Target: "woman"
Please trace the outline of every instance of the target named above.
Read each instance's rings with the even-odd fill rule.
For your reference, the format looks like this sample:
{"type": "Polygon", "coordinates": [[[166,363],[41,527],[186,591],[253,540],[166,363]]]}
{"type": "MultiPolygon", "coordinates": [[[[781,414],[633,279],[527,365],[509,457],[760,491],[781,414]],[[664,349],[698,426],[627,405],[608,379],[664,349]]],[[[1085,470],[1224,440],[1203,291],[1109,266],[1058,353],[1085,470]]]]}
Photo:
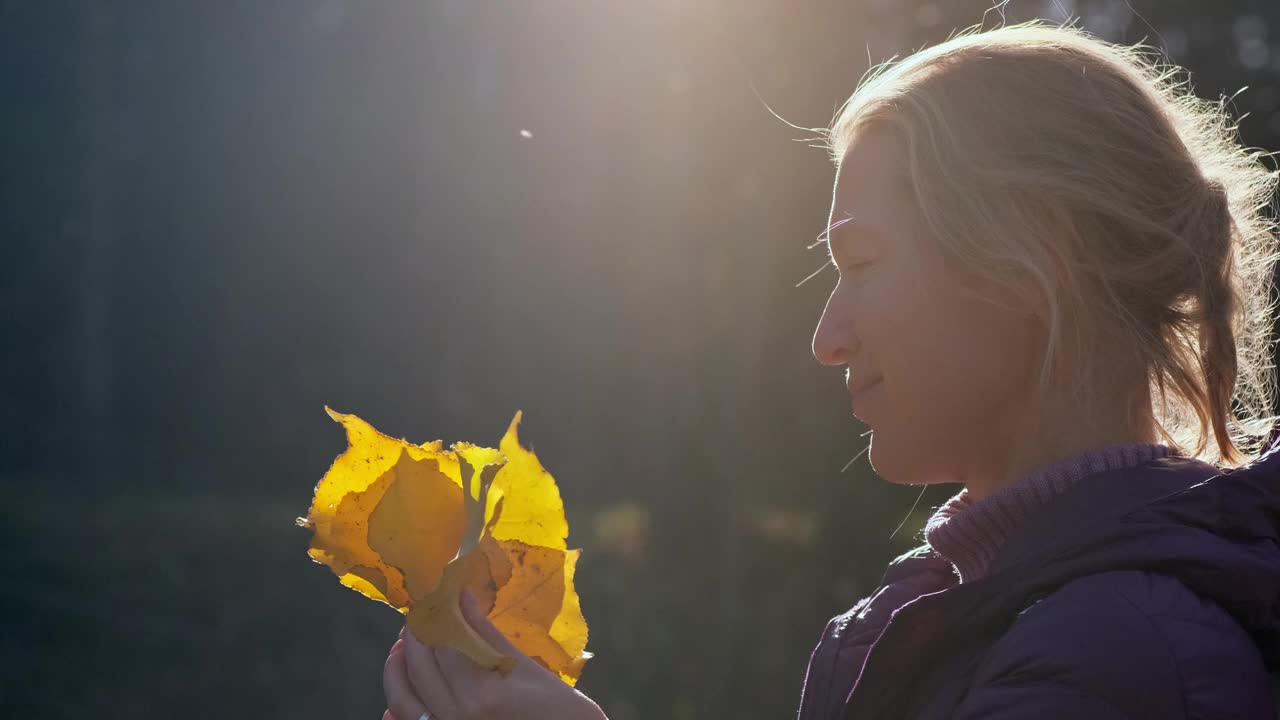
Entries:
{"type": "MultiPolygon", "coordinates": [[[[1269,294],[1277,237],[1262,211],[1275,190],[1275,175],[1238,144],[1221,108],[1198,100],[1136,49],[1109,45],[1076,30],[1029,23],[985,32],[969,32],[881,69],[862,82],[826,133],[838,168],[826,245],[840,275],[813,337],[813,353],[822,364],[845,367],[855,415],[874,429],[870,458],[878,475],[897,484],[960,482],[965,487],[927,522],[924,546],[892,561],[878,590],[829,623],[810,659],[799,712],[801,718],[1275,718],[1266,672],[1280,660],[1280,451],[1280,427],[1270,413],[1269,294]]],[[[478,670],[453,650],[425,648],[410,637],[394,644],[384,671],[389,714],[397,718],[603,718],[600,707],[513,649],[472,606],[466,615],[482,634],[521,660],[508,679],[478,670]]]]}

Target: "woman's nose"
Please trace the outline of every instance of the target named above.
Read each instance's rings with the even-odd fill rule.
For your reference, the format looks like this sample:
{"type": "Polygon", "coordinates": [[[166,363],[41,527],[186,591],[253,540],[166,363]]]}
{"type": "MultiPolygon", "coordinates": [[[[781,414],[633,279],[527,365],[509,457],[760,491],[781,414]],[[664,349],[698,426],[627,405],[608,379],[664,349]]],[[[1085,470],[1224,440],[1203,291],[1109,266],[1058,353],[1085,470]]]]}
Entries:
{"type": "Polygon", "coordinates": [[[812,343],[812,350],[815,358],[820,364],[828,366],[841,365],[847,363],[847,340],[838,323],[834,322],[829,307],[823,313],[816,328],[812,343]]]}

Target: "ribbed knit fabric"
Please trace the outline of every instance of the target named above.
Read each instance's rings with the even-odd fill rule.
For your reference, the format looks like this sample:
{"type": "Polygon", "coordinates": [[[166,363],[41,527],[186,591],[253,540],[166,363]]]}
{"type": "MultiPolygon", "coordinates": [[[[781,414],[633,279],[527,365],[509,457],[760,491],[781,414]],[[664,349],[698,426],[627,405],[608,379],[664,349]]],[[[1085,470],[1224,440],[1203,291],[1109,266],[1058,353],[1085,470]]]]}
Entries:
{"type": "Polygon", "coordinates": [[[927,543],[939,554],[954,565],[962,582],[970,582],[984,576],[997,552],[1008,538],[1035,510],[1051,501],[1083,478],[1105,471],[1138,466],[1173,453],[1170,447],[1159,443],[1116,445],[1089,450],[1041,468],[1022,479],[977,502],[972,502],[966,489],[947,501],[928,521],[924,532],[927,543]]]}

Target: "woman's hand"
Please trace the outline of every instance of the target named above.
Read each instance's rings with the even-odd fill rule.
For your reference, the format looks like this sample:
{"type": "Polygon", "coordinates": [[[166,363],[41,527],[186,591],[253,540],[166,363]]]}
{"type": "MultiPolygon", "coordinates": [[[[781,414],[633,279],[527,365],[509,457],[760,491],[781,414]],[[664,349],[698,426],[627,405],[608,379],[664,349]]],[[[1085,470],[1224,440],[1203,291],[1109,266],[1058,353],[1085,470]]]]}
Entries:
{"type": "Polygon", "coordinates": [[[514,647],[478,608],[469,593],[463,592],[461,607],[463,616],[476,632],[500,652],[517,660],[514,670],[507,676],[481,668],[456,649],[424,646],[406,629],[392,647],[384,667],[384,687],[388,708],[382,720],[420,720],[425,713],[433,720],[541,720],[549,718],[572,720],[608,720],[597,704],[514,647]]]}

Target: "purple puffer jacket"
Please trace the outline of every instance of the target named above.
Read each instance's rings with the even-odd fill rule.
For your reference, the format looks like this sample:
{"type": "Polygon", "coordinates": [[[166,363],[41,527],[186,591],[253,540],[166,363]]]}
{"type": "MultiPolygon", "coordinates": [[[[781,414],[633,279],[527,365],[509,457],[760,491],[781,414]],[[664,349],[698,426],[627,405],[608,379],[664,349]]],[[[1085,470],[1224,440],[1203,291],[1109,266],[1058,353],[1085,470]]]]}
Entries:
{"type": "Polygon", "coordinates": [[[1138,467],[1092,474],[1038,511],[1005,543],[986,577],[960,585],[948,562],[925,545],[891,562],[878,591],[829,623],[810,659],[799,714],[800,720],[939,719],[967,720],[1276,719],[1267,672],[1280,667],[1280,423],[1264,454],[1248,466],[1226,472],[1198,460],[1171,456],[1138,467]]]}

